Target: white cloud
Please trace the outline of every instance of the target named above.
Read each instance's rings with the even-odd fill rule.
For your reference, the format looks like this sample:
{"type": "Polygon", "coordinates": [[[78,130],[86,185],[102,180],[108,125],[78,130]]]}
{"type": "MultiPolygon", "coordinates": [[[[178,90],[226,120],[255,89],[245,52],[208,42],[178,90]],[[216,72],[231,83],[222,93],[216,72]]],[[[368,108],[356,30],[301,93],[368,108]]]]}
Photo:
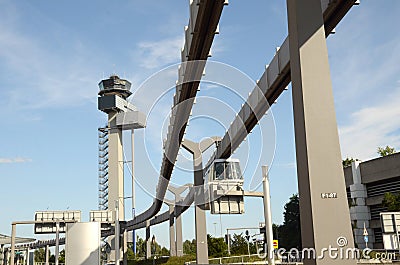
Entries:
{"type": "MultiPolygon", "coordinates": [[[[9,2],[9,7],[0,11],[1,20],[0,21],[0,67],[6,70],[1,76],[3,82],[6,82],[7,89],[0,92],[3,110],[29,110],[53,107],[78,105],[86,102],[95,100],[97,89],[96,85],[101,73],[93,67],[97,65],[94,52],[86,48],[74,33],[52,21],[48,21],[52,26],[46,36],[56,35],[60,38],[68,36],[67,40],[63,40],[63,46],[59,47],[57,41],[51,42],[42,37],[30,34],[26,29],[17,10],[10,12],[6,11],[15,9],[9,2]]],[[[40,17],[47,22],[47,18],[40,17]]]]}
{"type": "Polygon", "coordinates": [[[6,164],[17,163],[21,163],[32,162],[32,159],[28,158],[18,157],[14,158],[0,158],[0,164],[6,164]]]}
{"type": "Polygon", "coordinates": [[[400,53],[394,51],[400,50],[400,37],[396,34],[391,34],[388,30],[397,19],[396,15],[400,7],[394,0],[386,6],[391,6],[390,10],[386,8],[385,17],[376,14],[376,10],[382,6],[378,3],[372,1],[359,6],[347,15],[345,23],[340,24],[336,34],[328,39],[331,69],[339,129],[342,154],[343,158],[350,157],[366,160],[377,156],[376,150],[380,146],[390,145],[396,147],[400,147],[400,106],[398,102],[400,91],[398,80],[400,53]],[[379,16],[374,20],[370,20],[371,16],[379,16]]]}
{"type": "Polygon", "coordinates": [[[400,128],[400,105],[398,102],[400,95],[400,87],[392,93],[388,94],[374,106],[362,108],[356,111],[350,115],[350,121],[348,125],[343,126],[339,128],[342,150],[343,157],[351,157],[358,158],[362,160],[368,159],[377,156],[376,151],[378,146],[384,146],[388,145],[396,147],[400,147],[400,136],[399,132],[400,128]]]}
{"type": "Polygon", "coordinates": [[[178,37],[168,38],[156,41],[147,41],[138,43],[138,55],[134,57],[139,57],[140,66],[141,66],[147,69],[155,69],[165,65],[169,63],[175,63],[180,62],[180,58],[181,56],[180,52],[184,43],[184,39],[182,35],[178,37]]]}

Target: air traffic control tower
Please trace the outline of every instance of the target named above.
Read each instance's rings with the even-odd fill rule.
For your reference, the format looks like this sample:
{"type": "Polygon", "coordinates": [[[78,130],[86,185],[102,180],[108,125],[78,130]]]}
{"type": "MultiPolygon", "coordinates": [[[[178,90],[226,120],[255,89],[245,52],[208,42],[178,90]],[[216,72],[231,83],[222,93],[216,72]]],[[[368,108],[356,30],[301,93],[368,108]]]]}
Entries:
{"type": "MultiPolygon", "coordinates": [[[[126,100],[132,93],[130,92],[131,84],[128,80],[121,79],[116,75],[112,75],[110,78],[100,81],[99,86],[98,109],[107,114],[108,118],[107,127],[101,128],[102,132],[107,138],[107,147],[102,151],[104,154],[101,160],[99,170],[103,170],[99,175],[101,187],[99,195],[99,209],[111,211],[113,218],[116,222],[125,220],[124,211],[124,165],[123,142],[122,138],[124,129],[132,131],[132,143],[134,142],[133,133],[134,129],[145,128],[146,116],[137,110],[135,106],[126,100]]],[[[120,264],[117,262],[126,257],[126,232],[121,241],[116,241],[114,236],[110,236],[107,240],[111,247],[111,251],[108,255],[107,259],[108,263],[120,264]],[[114,250],[120,249],[118,253],[114,250]]],[[[132,176],[132,203],[134,208],[134,191],[133,156],[134,152],[132,144],[132,175],[128,175],[131,180],[132,176]]]]}

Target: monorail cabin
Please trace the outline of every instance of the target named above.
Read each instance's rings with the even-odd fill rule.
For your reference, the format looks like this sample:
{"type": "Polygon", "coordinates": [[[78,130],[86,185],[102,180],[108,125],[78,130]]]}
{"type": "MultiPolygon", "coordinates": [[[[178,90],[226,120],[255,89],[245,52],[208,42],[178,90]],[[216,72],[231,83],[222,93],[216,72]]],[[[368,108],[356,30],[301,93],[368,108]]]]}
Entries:
{"type": "Polygon", "coordinates": [[[209,192],[210,200],[210,208],[212,214],[240,214],[244,213],[243,176],[240,168],[240,164],[239,160],[230,158],[231,159],[216,159],[206,168],[204,177],[209,192]]]}

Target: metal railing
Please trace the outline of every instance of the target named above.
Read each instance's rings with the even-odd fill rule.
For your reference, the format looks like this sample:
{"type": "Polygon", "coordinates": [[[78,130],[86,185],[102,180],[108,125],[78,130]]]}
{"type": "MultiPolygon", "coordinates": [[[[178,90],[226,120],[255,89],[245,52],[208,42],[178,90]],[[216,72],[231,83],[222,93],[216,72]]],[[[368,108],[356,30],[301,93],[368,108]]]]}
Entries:
{"type": "MultiPolygon", "coordinates": [[[[249,263],[253,264],[256,262],[264,262],[260,264],[262,264],[266,262],[266,258],[260,258],[258,254],[252,254],[250,255],[234,256],[215,258],[210,258],[209,260],[209,264],[240,264],[249,263]]],[[[193,264],[197,264],[196,261],[189,261],[191,262],[186,262],[185,265],[193,264]]]]}
{"type": "MultiPolygon", "coordinates": [[[[34,262],[34,265],[55,265],[55,263],[51,263],[41,262],[34,262]]],[[[63,263],[59,263],[59,265],[66,265],[63,263]]]]}

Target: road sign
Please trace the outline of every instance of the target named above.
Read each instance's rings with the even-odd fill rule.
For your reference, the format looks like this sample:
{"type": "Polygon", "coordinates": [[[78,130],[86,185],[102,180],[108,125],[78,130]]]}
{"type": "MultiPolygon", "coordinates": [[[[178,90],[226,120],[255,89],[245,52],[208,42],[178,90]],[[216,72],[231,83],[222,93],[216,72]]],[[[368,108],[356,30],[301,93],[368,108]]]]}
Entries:
{"type": "Polygon", "coordinates": [[[274,249],[278,249],[279,245],[278,242],[280,241],[276,240],[273,240],[273,247],[274,249]]]}
{"type": "Polygon", "coordinates": [[[250,239],[250,235],[248,230],[246,230],[245,233],[245,237],[248,242],[250,239]]]}
{"type": "Polygon", "coordinates": [[[38,223],[35,223],[35,234],[41,234],[56,233],[56,223],[59,223],[59,233],[66,233],[66,223],[76,222],[80,222],[81,218],[81,211],[39,211],[35,213],[35,221],[38,223]]]}
{"type": "Polygon", "coordinates": [[[364,236],[368,236],[368,232],[365,225],[365,221],[364,223],[364,227],[363,234],[364,236]]]}
{"type": "Polygon", "coordinates": [[[368,243],[368,236],[366,235],[365,234],[364,239],[365,243],[368,243]]]}

